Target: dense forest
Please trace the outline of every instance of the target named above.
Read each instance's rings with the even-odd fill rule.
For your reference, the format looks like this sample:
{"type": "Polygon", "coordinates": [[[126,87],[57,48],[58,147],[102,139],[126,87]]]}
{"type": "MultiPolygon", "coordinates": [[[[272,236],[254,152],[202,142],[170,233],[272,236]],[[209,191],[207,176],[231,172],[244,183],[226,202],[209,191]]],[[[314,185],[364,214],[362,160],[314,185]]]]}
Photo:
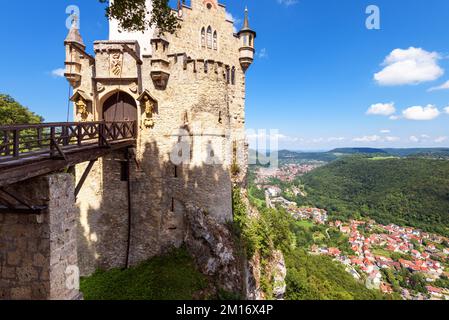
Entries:
{"type": "Polygon", "coordinates": [[[394,223],[402,225],[407,225],[448,236],[449,232],[449,162],[445,160],[435,160],[420,158],[401,158],[403,159],[359,156],[352,156],[339,159],[302,177],[302,182],[305,186],[307,197],[298,197],[297,201],[302,205],[312,205],[327,209],[332,216],[342,218],[348,217],[369,216],[383,224],[394,223]]]}
{"type": "Polygon", "coordinates": [[[349,273],[345,271],[343,266],[335,262],[330,258],[325,256],[316,256],[308,254],[305,250],[299,248],[286,255],[286,262],[288,267],[287,282],[287,289],[286,298],[289,300],[381,300],[387,298],[378,291],[368,289],[361,283],[356,281],[349,273]]]}

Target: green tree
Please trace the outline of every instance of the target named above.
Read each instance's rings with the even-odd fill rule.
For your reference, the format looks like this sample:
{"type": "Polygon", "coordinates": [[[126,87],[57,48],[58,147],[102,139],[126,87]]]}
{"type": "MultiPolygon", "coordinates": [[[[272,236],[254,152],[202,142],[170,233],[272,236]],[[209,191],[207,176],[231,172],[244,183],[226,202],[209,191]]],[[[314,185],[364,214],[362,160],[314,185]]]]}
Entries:
{"type": "Polygon", "coordinates": [[[32,112],[27,108],[23,106],[12,98],[10,95],[0,94],[0,125],[26,124],[33,124],[40,123],[44,120],[42,117],[32,112]]]}
{"type": "MultiPolygon", "coordinates": [[[[151,14],[151,19],[146,18],[148,12],[145,4],[146,0],[114,0],[106,9],[106,16],[117,20],[121,28],[128,31],[143,31],[150,27],[157,27],[163,34],[164,32],[173,33],[180,27],[177,17],[172,12],[167,0],[153,0],[153,8],[151,14]]],[[[109,0],[98,0],[102,3],[109,3],[109,0]]]]}

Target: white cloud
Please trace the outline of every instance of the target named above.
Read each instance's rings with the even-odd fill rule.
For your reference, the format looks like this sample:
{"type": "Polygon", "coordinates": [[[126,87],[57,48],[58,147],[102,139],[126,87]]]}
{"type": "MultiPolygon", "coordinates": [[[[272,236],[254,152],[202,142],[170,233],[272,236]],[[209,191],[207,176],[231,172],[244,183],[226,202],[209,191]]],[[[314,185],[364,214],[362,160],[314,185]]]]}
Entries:
{"type": "Polygon", "coordinates": [[[329,139],[328,137],[328,142],[336,142],[345,141],[345,138],[343,137],[330,137],[329,139]]]}
{"type": "Polygon", "coordinates": [[[428,142],[431,137],[429,135],[425,134],[422,134],[418,136],[417,135],[413,135],[409,137],[409,139],[410,141],[415,143],[428,142]]]}
{"type": "Polygon", "coordinates": [[[449,81],[446,82],[439,86],[433,87],[428,90],[429,92],[441,90],[449,90],[449,81]]]}
{"type": "Polygon", "coordinates": [[[51,75],[56,78],[59,77],[64,77],[65,69],[63,68],[60,68],[56,69],[52,71],[51,70],[51,75]]]}
{"type": "Polygon", "coordinates": [[[449,106],[447,107],[445,107],[444,110],[445,113],[449,114],[449,106]]]}
{"type": "Polygon", "coordinates": [[[388,86],[401,85],[418,84],[424,82],[436,80],[444,74],[444,70],[438,65],[438,60],[442,57],[436,52],[429,52],[420,48],[411,47],[408,49],[395,49],[387,56],[383,63],[384,69],[374,75],[374,79],[381,85],[388,86]]]}
{"type": "Polygon", "coordinates": [[[388,136],[384,139],[388,142],[395,142],[400,141],[400,138],[395,136],[388,136]]]}
{"type": "Polygon", "coordinates": [[[387,129],[384,129],[379,132],[383,134],[387,134],[391,133],[391,130],[387,129]]]}
{"type": "Polygon", "coordinates": [[[370,136],[366,136],[355,138],[354,137],[353,141],[358,142],[374,142],[381,141],[382,139],[380,136],[376,135],[372,135],[370,136]]]}
{"type": "Polygon", "coordinates": [[[437,137],[434,141],[437,143],[441,143],[447,141],[448,139],[448,137],[446,136],[440,136],[442,137],[437,137]]]}
{"type": "Polygon", "coordinates": [[[264,59],[268,58],[268,54],[266,48],[263,48],[259,51],[258,56],[260,59],[264,59]]]}
{"type": "Polygon", "coordinates": [[[234,27],[234,33],[236,33],[238,32],[237,27],[241,22],[241,19],[234,17],[230,12],[226,11],[226,20],[233,22],[234,24],[233,29],[234,27]]]}
{"type": "Polygon", "coordinates": [[[376,115],[389,116],[395,113],[396,111],[395,107],[393,102],[391,103],[379,103],[371,105],[367,112],[368,115],[376,115]]]}
{"type": "Polygon", "coordinates": [[[399,120],[401,117],[397,115],[393,115],[388,118],[391,120],[399,120]]]}
{"type": "Polygon", "coordinates": [[[257,141],[275,141],[273,140],[288,142],[296,142],[301,141],[304,139],[297,137],[289,136],[273,131],[274,132],[264,130],[260,130],[256,132],[253,130],[249,130],[246,135],[248,140],[257,141]]]}
{"type": "Polygon", "coordinates": [[[409,120],[422,121],[430,120],[434,119],[440,115],[440,111],[433,105],[428,105],[425,107],[419,106],[415,106],[408,108],[402,112],[403,116],[407,119],[409,120]]]}
{"type": "Polygon", "coordinates": [[[289,6],[294,5],[298,3],[298,0],[277,0],[278,3],[282,5],[289,6]]]}

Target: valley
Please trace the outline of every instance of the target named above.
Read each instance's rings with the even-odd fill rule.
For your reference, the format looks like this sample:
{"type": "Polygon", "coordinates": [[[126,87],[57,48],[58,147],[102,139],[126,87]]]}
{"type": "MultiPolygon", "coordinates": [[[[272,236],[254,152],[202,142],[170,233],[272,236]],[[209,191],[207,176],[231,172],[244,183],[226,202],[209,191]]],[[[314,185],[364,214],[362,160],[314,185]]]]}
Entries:
{"type": "MultiPolygon", "coordinates": [[[[286,255],[288,261],[300,251],[303,260],[303,264],[290,263],[289,274],[304,273],[307,264],[304,260],[322,258],[342,267],[355,283],[364,285],[367,290],[380,292],[384,298],[410,300],[449,299],[449,240],[447,236],[449,212],[449,162],[441,158],[442,150],[430,157],[434,150],[418,150],[420,155],[412,154],[405,156],[406,150],[397,151],[364,153],[351,149],[352,152],[344,154],[341,149],[335,160],[326,162],[321,155],[314,159],[304,160],[300,153],[295,157],[293,152],[280,152],[279,169],[252,166],[250,177],[250,198],[254,204],[283,212],[290,221],[290,230],[294,234],[296,248],[286,255]]],[[[358,296],[349,290],[347,294],[358,296]]]]}

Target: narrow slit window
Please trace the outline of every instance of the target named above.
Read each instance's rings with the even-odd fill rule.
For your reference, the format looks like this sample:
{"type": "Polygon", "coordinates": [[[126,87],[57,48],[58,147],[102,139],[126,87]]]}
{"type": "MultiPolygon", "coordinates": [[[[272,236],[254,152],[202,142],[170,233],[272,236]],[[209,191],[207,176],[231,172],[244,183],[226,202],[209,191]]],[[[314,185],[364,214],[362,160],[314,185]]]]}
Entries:
{"type": "Polygon", "coordinates": [[[213,35],[213,48],[214,50],[218,50],[218,40],[217,31],[215,31],[213,35]]]}
{"type": "Polygon", "coordinates": [[[121,178],[120,178],[122,182],[127,182],[129,179],[129,170],[128,163],[125,161],[121,161],[120,164],[120,173],[121,178]]]}
{"type": "Polygon", "coordinates": [[[207,30],[207,47],[210,49],[212,49],[212,28],[209,26],[207,30]]]}
{"type": "Polygon", "coordinates": [[[206,32],[204,26],[201,31],[201,45],[202,47],[206,47],[206,32]]]}

